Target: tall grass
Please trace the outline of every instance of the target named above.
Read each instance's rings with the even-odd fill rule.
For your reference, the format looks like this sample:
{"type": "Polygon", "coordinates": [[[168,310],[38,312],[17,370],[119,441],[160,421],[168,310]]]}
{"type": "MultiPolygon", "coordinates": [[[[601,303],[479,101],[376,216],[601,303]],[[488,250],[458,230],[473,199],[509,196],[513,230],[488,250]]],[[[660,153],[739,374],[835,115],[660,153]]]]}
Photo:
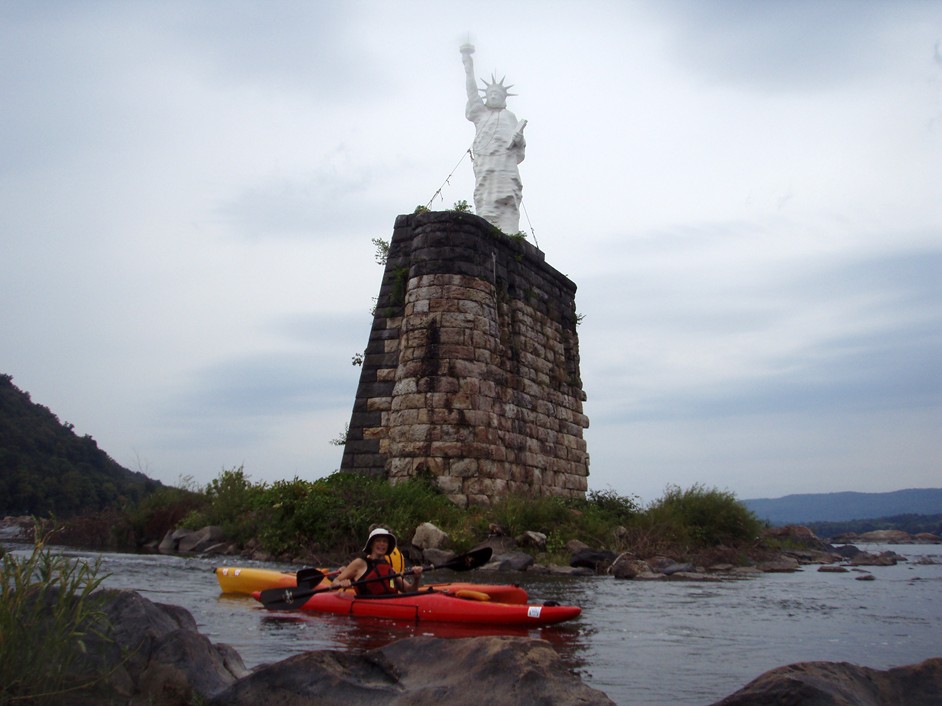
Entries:
{"type": "Polygon", "coordinates": [[[70,681],[71,670],[85,650],[84,641],[102,615],[98,601],[92,593],[105,577],[99,577],[100,560],[91,564],[52,554],[45,547],[46,540],[37,536],[32,552],[28,557],[20,558],[10,552],[2,553],[0,579],[0,706],[16,704],[58,704],[64,702],[64,695],[71,691],[86,688],[89,684],[75,684],[70,681]]]}

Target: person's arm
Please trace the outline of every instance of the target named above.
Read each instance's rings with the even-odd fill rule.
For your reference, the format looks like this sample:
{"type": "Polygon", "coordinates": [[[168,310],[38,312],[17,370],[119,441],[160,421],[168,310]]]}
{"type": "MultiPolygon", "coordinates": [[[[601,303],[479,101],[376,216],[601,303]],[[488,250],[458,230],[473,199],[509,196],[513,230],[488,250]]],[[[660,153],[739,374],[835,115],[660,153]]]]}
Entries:
{"type": "Polygon", "coordinates": [[[337,576],[331,583],[332,586],[346,588],[350,586],[352,582],[358,579],[365,571],[367,567],[365,561],[361,558],[356,558],[347,565],[337,576]]]}
{"type": "Polygon", "coordinates": [[[410,571],[411,575],[408,585],[402,576],[395,578],[397,591],[401,592],[416,591],[421,582],[421,577],[423,570],[423,566],[413,566],[410,571]]]}

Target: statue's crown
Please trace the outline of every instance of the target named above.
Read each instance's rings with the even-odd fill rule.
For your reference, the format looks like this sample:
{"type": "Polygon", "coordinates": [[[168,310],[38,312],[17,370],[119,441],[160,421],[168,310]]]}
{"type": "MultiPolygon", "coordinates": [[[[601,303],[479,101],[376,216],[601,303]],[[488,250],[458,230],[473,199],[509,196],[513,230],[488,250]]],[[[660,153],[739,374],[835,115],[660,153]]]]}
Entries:
{"type": "Polygon", "coordinates": [[[483,93],[487,93],[490,89],[495,88],[501,92],[505,96],[515,96],[518,94],[513,94],[509,92],[509,89],[513,87],[513,85],[504,86],[505,75],[498,81],[493,73],[489,82],[484,79],[480,79],[485,86],[485,88],[478,90],[483,93]]]}

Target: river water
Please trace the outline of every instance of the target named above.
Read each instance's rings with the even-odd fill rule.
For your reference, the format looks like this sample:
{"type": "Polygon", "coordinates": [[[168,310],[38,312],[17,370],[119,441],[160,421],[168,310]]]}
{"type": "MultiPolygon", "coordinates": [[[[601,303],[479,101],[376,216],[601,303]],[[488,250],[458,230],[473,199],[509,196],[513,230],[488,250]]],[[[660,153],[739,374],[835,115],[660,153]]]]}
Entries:
{"type": "MultiPolygon", "coordinates": [[[[538,630],[477,629],[267,611],[249,597],[222,595],[211,569],[224,560],[151,555],[68,553],[94,561],[100,555],[106,586],[133,589],[155,602],[176,604],[190,611],[207,638],[235,646],[248,667],[278,661],[294,654],[315,649],[373,648],[403,637],[427,635],[450,637],[489,634],[516,634],[547,639],[585,683],[604,692],[616,703],[626,705],[665,704],[705,706],[735,691],[766,670],[794,662],[814,660],[843,661],[883,669],[942,656],[942,546],[861,546],[870,551],[893,550],[911,561],[892,567],[867,567],[875,581],[854,580],[862,573],[822,573],[813,565],[793,574],[764,574],[741,580],[711,583],[618,581],[610,577],[554,577],[524,574],[451,574],[442,570],[427,579],[520,583],[535,601],[551,600],[583,606],[583,614],[573,622],[538,630]],[[931,558],[935,564],[915,563],[921,557],[931,558]]],[[[233,565],[288,569],[281,565],[234,561],[233,565]]]]}

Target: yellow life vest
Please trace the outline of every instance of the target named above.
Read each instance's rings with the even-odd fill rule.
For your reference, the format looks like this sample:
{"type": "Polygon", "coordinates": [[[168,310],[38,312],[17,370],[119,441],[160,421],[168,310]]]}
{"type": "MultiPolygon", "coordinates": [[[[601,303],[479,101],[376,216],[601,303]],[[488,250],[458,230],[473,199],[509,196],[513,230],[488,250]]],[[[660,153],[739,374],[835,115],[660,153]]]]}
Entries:
{"type": "Polygon", "coordinates": [[[405,561],[403,556],[397,547],[394,547],[392,551],[386,557],[386,559],[396,573],[403,573],[405,569],[405,561]]]}

